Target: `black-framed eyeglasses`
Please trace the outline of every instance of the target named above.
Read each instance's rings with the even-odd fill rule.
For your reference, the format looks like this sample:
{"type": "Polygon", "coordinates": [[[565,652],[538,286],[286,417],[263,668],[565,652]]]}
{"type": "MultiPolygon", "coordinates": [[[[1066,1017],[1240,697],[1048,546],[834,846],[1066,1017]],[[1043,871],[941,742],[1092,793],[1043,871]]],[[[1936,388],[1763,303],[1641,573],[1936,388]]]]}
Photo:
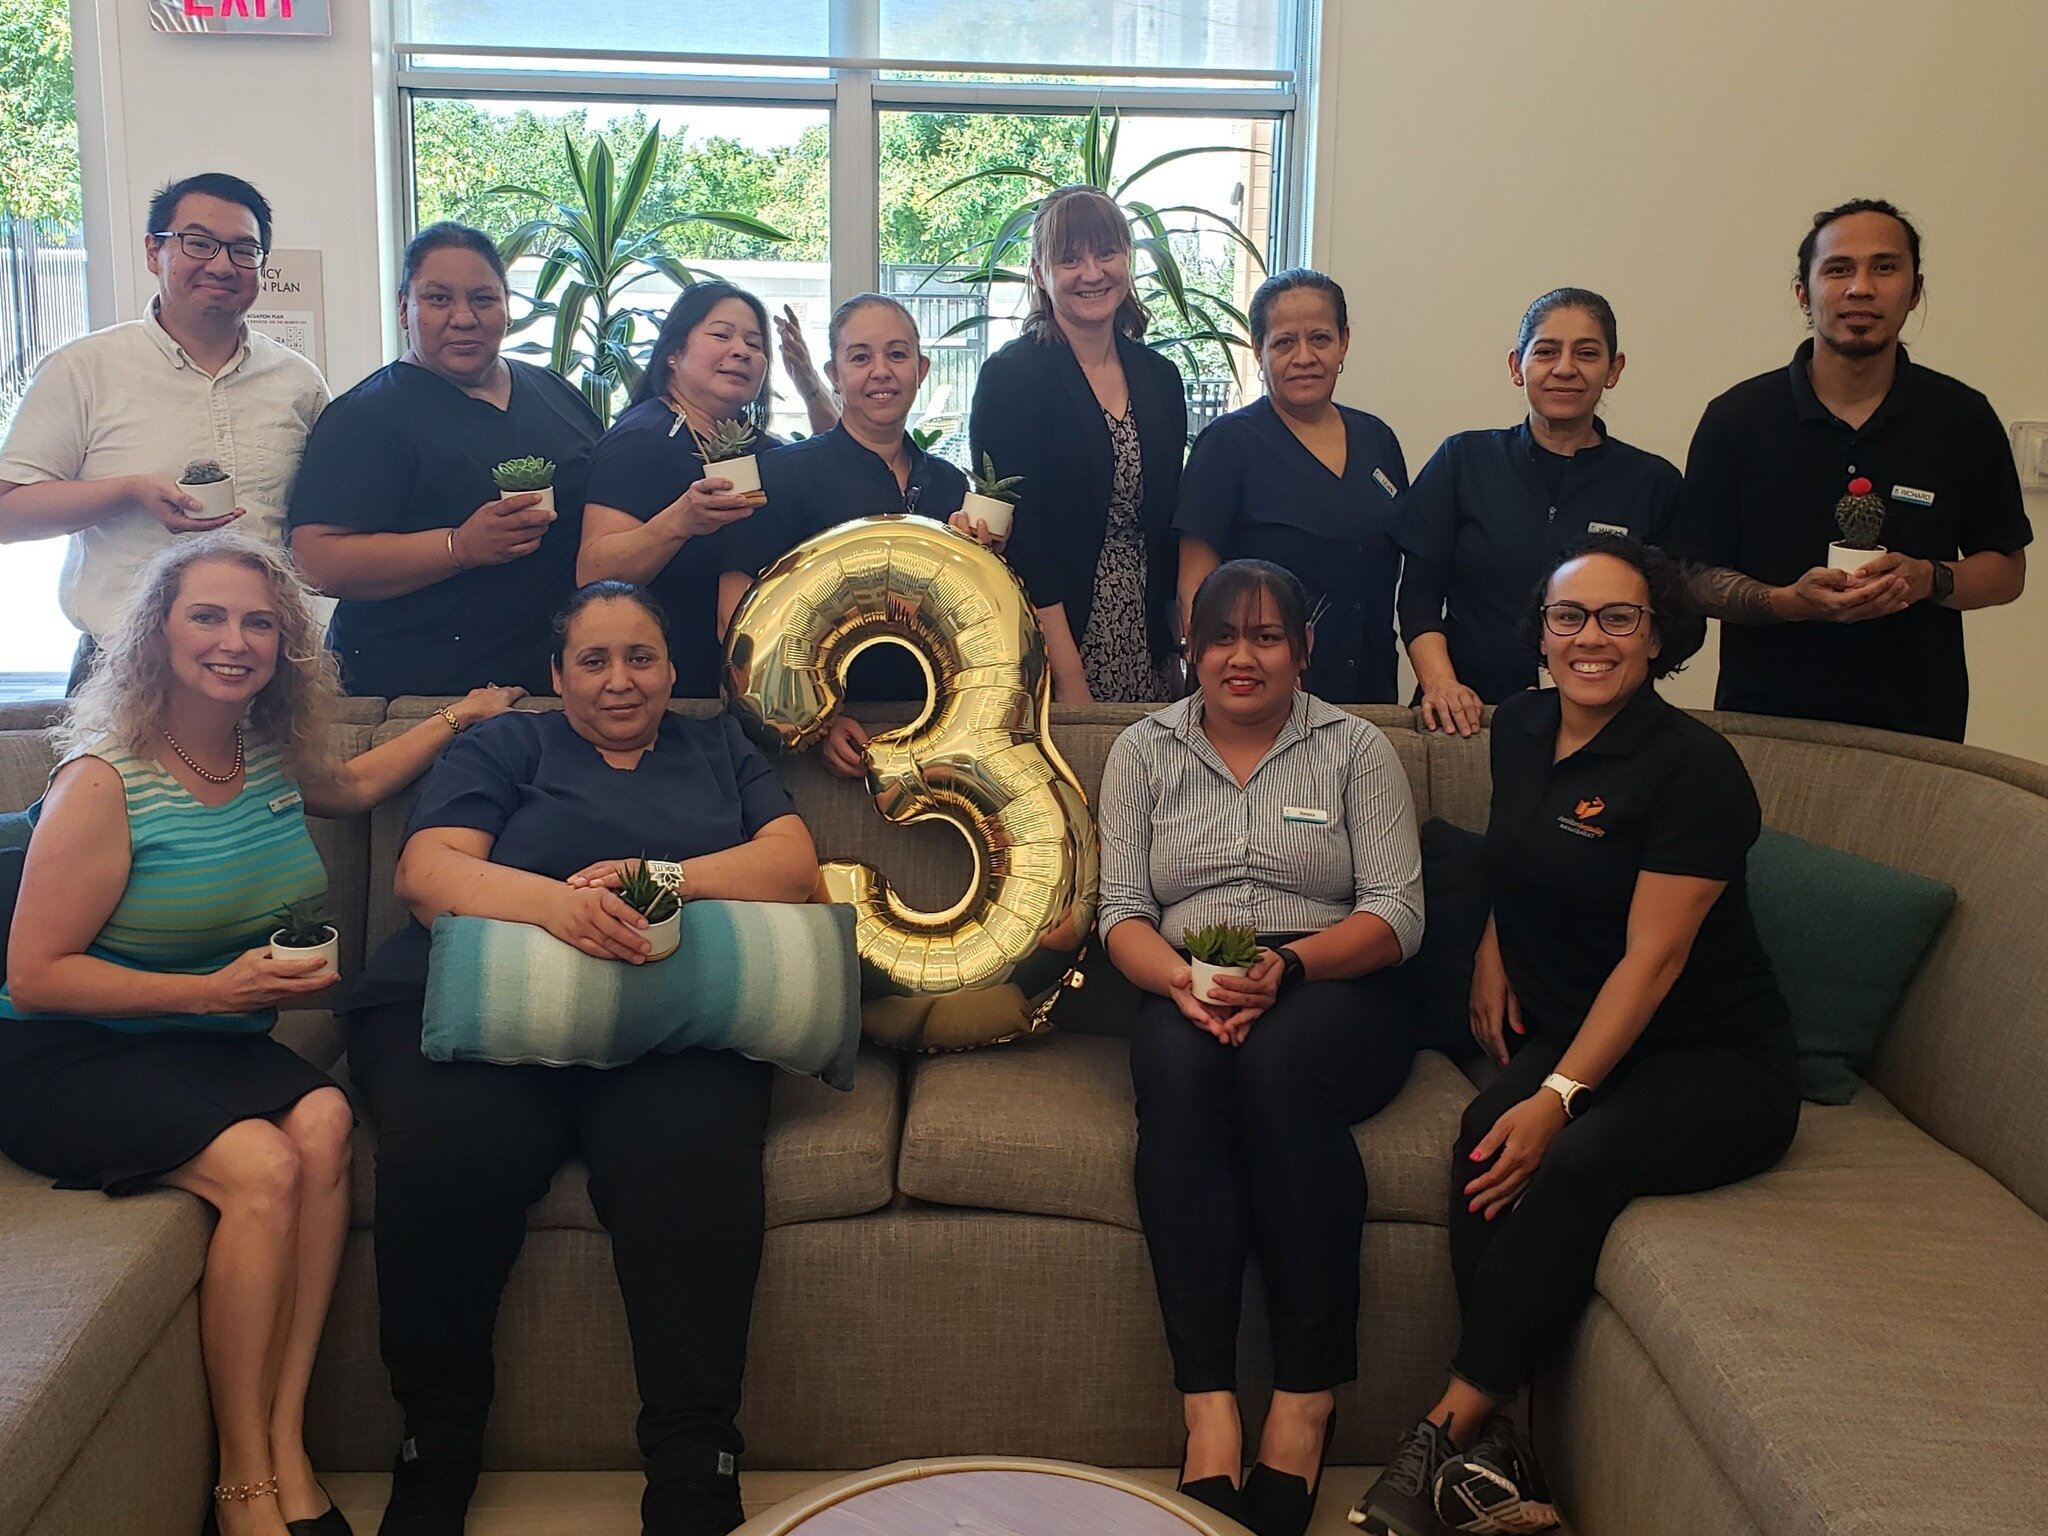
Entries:
{"type": "Polygon", "coordinates": [[[259,268],[266,253],[262,245],[251,242],[224,242],[203,233],[176,231],[157,231],[150,236],[160,242],[176,238],[186,255],[198,261],[209,261],[225,247],[232,265],[251,271],[259,268]]]}
{"type": "MultiPolygon", "coordinates": [[[[1590,613],[1602,633],[1612,637],[1623,637],[1636,633],[1645,615],[1653,611],[1645,605],[1624,602],[1604,605],[1590,613]]],[[[1541,610],[1545,627],[1553,634],[1563,637],[1575,636],[1584,628],[1590,611],[1582,605],[1571,603],[1553,603],[1545,605],[1541,610]]]]}

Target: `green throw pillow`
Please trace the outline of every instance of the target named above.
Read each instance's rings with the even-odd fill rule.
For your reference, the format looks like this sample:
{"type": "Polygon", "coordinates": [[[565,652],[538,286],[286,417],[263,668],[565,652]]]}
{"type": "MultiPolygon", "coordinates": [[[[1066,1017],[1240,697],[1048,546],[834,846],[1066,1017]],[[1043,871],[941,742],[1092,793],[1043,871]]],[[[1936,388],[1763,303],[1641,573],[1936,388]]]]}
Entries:
{"type": "Polygon", "coordinates": [[[860,1031],[860,982],[854,942],[855,912],[850,906],[704,900],[684,904],[679,948],[662,961],[636,965],[591,957],[536,926],[474,917],[442,917],[434,923],[421,1050],[432,1060],[480,1060],[503,1064],[619,1066],[655,1050],[726,1049],[850,1090],[860,1031]]]}
{"type": "Polygon", "coordinates": [[[1849,1102],[1906,990],[1953,909],[1957,892],[1949,885],[1766,828],[1749,854],[1747,881],[1751,911],[1792,1016],[1798,1045],[1800,1087],[1805,1099],[1829,1105],[1849,1102]]]}

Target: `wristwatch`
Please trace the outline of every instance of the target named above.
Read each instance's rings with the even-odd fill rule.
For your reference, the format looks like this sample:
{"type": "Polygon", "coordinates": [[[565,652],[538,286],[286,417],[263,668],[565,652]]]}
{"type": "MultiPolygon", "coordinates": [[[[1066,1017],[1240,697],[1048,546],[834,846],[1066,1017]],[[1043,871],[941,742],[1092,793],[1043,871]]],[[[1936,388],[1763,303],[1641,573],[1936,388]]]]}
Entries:
{"type": "Polygon", "coordinates": [[[1577,1105],[1579,1097],[1591,1091],[1590,1085],[1577,1081],[1554,1071],[1544,1079],[1541,1086],[1556,1093],[1562,1102],[1568,1120],[1575,1118],[1578,1112],[1577,1105]]]}
{"type": "Polygon", "coordinates": [[[1275,952],[1282,961],[1282,971],[1277,988],[1277,993],[1285,993],[1306,979],[1304,962],[1291,947],[1282,946],[1275,952]]]}
{"type": "Polygon", "coordinates": [[[1953,566],[1941,560],[1930,561],[1932,572],[1931,589],[1927,601],[1937,605],[1943,604],[1953,595],[1955,587],[1955,574],[1953,566]]]}

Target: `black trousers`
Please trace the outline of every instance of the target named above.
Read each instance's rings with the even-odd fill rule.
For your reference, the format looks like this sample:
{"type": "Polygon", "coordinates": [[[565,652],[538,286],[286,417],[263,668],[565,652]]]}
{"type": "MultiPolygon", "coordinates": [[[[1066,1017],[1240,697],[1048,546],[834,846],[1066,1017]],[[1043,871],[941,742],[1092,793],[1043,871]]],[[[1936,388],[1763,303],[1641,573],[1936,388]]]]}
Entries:
{"type": "Polygon", "coordinates": [[[421,1009],[416,1002],[366,1010],[353,1018],[349,1066],[378,1130],[375,1242],[383,1356],[410,1435],[427,1451],[459,1457],[476,1455],[494,1386],[492,1337],[502,1292],[525,1235],[527,1207],[544,1195],[564,1158],[579,1152],[588,1165],[590,1198],[612,1241],[642,1403],[637,1436],[651,1484],[716,1471],[719,1454],[743,1448],[735,1426],[764,1227],[763,1150],[774,1069],[727,1051],[658,1053],[612,1070],[431,1062],[419,1053],[421,1009]]]}
{"type": "Polygon", "coordinates": [[[1598,1259],[1610,1226],[1638,1195],[1673,1195],[1712,1189],[1760,1174],[1780,1161],[1797,1128],[1800,1101],[1789,1063],[1740,1048],[1670,1048],[1626,1057],[1553,1142],[1517,1205],[1489,1222],[1470,1211],[1464,1187],[1485,1168],[1469,1156],[1503,1112],[1535,1093],[1570,1045],[1570,1032],[1547,1032],[1528,1039],[1499,1076],[1468,1105],[1454,1154],[1448,1237],[1464,1322],[1454,1373],[1482,1390],[1505,1399],[1527,1383],[1539,1361],[1563,1345],[1592,1293],[1598,1259]]]}
{"type": "Polygon", "coordinates": [[[1180,1392],[1234,1390],[1242,1284],[1248,1254],[1256,1253],[1266,1288],[1276,1388],[1297,1392],[1319,1392],[1355,1378],[1360,1254],[1367,1184],[1350,1128],[1388,1103],[1406,1080],[1415,1050],[1414,1024],[1390,976],[1382,972],[1359,980],[1304,982],[1253,1025],[1241,1046],[1226,1046],[1187,1021],[1169,999],[1148,996],[1138,1014],[1130,1057],[1139,1124],[1135,1189],[1180,1392]]]}

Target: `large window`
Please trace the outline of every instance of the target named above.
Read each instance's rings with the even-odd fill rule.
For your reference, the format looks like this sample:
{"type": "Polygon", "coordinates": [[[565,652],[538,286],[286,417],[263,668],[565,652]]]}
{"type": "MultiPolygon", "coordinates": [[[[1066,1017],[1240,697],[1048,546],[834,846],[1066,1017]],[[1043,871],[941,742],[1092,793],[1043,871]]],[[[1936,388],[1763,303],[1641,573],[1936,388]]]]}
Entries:
{"type": "MultiPolygon", "coordinates": [[[[34,369],[49,352],[87,330],[77,137],[72,90],[69,15],[66,0],[0,0],[0,139],[8,148],[0,157],[0,438],[4,436],[34,369]]],[[[78,637],[57,607],[56,592],[64,539],[0,546],[0,700],[60,693],[78,637]]]]}
{"type": "MultiPolygon", "coordinates": [[[[1044,189],[1028,176],[992,175],[947,189],[962,178],[1010,167],[1062,181],[1087,179],[1086,135],[1115,133],[1115,158],[1094,172],[1136,214],[1156,208],[1173,272],[1146,284],[1158,343],[1182,366],[1195,428],[1242,399],[1251,373],[1242,345],[1242,309],[1264,271],[1299,255],[1302,169],[1295,92],[1317,0],[1048,0],[991,9],[945,0],[782,0],[774,6],[693,7],[686,38],[663,7],[565,7],[548,0],[398,0],[399,87],[409,100],[415,218],[461,217],[502,235],[533,209],[518,198],[484,196],[493,185],[552,175],[551,190],[564,192],[562,130],[581,147],[598,133],[622,156],[655,124],[666,136],[643,227],[683,211],[740,214],[788,238],[776,242],[700,224],[677,227],[666,242],[686,265],[732,279],[793,310],[821,363],[832,298],[875,287],[902,296],[917,313],[935,364],[920,410],[950,456],[964,457],[964,418],[981,358],[1015,334],[1024,292],[982,269],[1003,216],[1044,189]]],[[[628,303],[659,313],[676,286],[653,277],[630,290],[628,303]]],[[[784,378],[776,426],[803,429],[784,378]]],[[[550,319],[544,315],[520,340],[545,342],[550,319]]],[[[996,265],[1014,272],[1025,260],[1014,247],[996,265]]],[[[516,286],[538,274],[531,260],[514,273],[516,286]]]]}

